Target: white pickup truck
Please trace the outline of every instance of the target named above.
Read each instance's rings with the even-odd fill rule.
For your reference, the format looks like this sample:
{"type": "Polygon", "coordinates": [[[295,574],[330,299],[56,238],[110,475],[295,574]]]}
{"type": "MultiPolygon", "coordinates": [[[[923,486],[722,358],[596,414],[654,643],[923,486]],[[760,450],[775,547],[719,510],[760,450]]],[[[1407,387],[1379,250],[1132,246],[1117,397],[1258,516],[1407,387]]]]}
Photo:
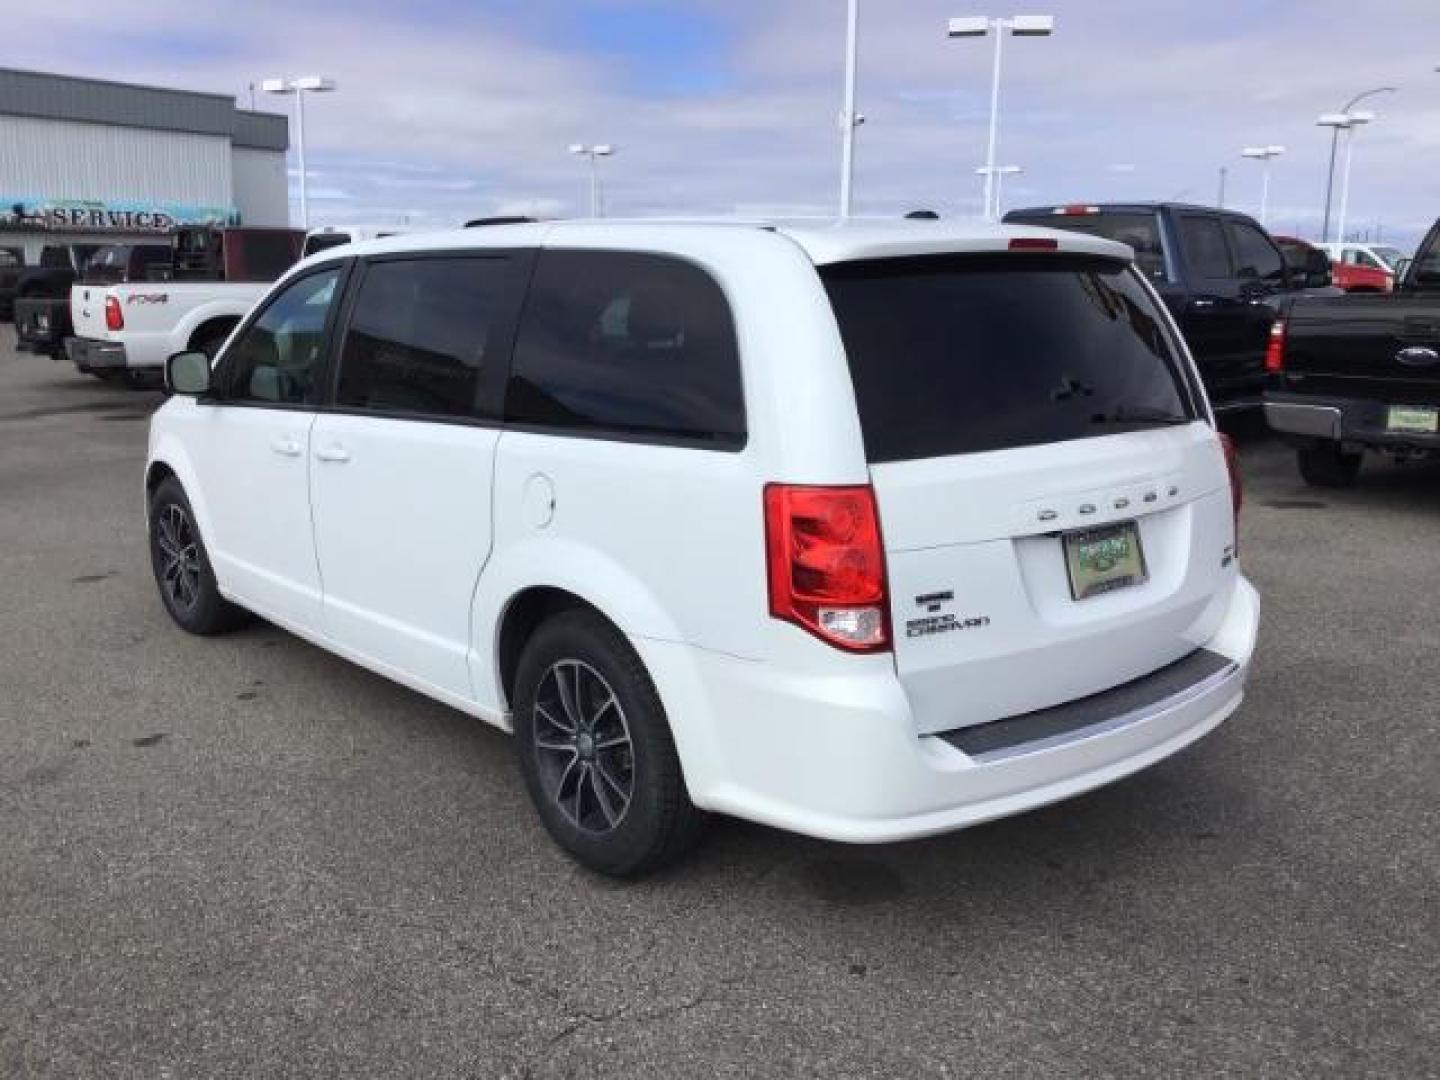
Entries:
{"type": "Polygon", "coordinates": [[[108,285],[79,283],[71,289],[71,315],[75,336],[66,340],[66,353],[81,373],[109,376],[121,374],[134,383],[159,381],[167,358],[176,352],[198,350],[213,356],[252,306],[298,257],[303,236],[296,230],[240,229],[184,231],[177,235],[175,265],[170,280],[108,285]]]}

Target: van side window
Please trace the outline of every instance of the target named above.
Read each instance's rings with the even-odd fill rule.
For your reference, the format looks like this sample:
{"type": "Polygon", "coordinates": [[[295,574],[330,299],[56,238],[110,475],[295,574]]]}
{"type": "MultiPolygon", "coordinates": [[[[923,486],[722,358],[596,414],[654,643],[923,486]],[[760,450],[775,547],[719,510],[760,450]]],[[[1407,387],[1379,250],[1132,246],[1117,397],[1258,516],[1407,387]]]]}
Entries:
{"type": "Polygon", "coordinates": [[[717,283],[703,270],[678,258],[640,253],[552,250],[541,252],[521,321],[506,399],[507,419],[515,422],[595,432],[693,440],[734,448],[744,444],[745,420],[738,348],[729,304],[717,283]]]}
{"type": "Polygon", "coordinates": [[[340,276],[339,266],[306,276],[286,287],[223,353],[220,378],[221,396],[228,402],[289,405],[314,405],[324,364],[325,328],[340,276]]]}
{"type": "Polygon", "coordinates": [[[1235,277],[1220,220],[1211,217],[1187,214],[1180,217],[1180,227],[1187,265],[1195,276],[1202,278],[1225,279],[1235,277]]]}
{"type": "Polygon", "coordinates": [[[1260,230],[1243,222],[1231,220],[1230,227],[1237,265],[1237,277],[1277,282],[1283,278],[1283,261],[1270,242],[1260,230]]]}
{"type": "Polygon", "coordinates": [[[341,353],[336,403],[341,407],[444,417],[499,417],[499,380],[484,378],[503,357],[496,357],[495,325],[509,296],[510,260],[503,257],[448,257],[375,261],[367,266],[357,293],[341,353]]]}

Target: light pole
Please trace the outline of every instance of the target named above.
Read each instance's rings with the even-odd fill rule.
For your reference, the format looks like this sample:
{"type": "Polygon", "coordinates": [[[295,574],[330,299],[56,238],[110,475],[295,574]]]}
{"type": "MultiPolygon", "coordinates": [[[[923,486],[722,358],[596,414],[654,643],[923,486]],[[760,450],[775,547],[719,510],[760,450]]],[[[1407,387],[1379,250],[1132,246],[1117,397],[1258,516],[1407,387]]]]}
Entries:
{"type": "Polygon", "coordinates": [[[953,18],[948,21],[947,33],[950,38],[982,37],[993,32],[994,40],[989,124],[984,179],[985,216],[993,220],[998,216],[994,212],[994,196],[1000,84],[1003,38],[1007,32],[1015,36],[1043,37],[1053,34],[1055,21],[1052,15],[1018,15],[1007,19],[978,16],[953,18]]]}
{"type": "Polygon", "coordinates": [[[1324,114],[1317,121],[1317,125],[1332,128],[1332,136],[1327,173],[1326,193],[1321,241],[1326,243],[1329,239],[1329,231],[1336,150],[1340,128],[1346,127],[1351,110],[1364,99],[1377,94],[1395,92],[1395,88],[1386,86],[1367,90],[1355,96],[1337,113],[1324,114]]]}
{"type": "Polygon", "coordinates": [[[976,173],[980,175],[993,174],[994,186],[994,216],[998,221],[1002,211],[1002,202],[1003,180],[1006,176],[1013,176],[1023,173],[1023,166],[1013,165],[982,166],[975,169],[976,173]]]}
{"type": "Polygon", "coordinates": [[[1262,161],[1262,186],[1260,204],[1259,220],[1262,227],[1268,226],[1268,200],[1271,160],[1285,153],[1286,147],[1278,145],[1270,145],[1261,147],[1247,147],[1242,150],[1242,157],[1262,161]]]}
{"type": "Polygon", "coordinates": [[[855,132],[861,121],[856,112],[858,53],[858,12],[859,0],[848,0],[845,76],[843,106],[839,119],[842,130],[842,153],[839,214],[842,219],[850,217],[852,211],[855,132]]]}
{"type": "Polygon", "coordinates": [[[599,175],[598,158],[613,156],[615,149],[609,144],[584,145],[579,143],[570,145],[569,152],[575,155],[589,157],[590,173],[591,217],[600,218],[604,216],[603,192],[599,175]]]}
{"type": "Polygon", "coordinates": [[[262,91],[273,94],[294,94],[296,101],[297,139],[297,155],[298,159],[301,227],[308,230],[309,226],[305,150],[304,97],[305,93],[331,92],[337,89],[334,79],[313,75],[294,78],[278,78],[262,80],[261,87],[262,91]]]}
{"type": "Polygon", "coordinates": [[[1357,128],[1376,119],[1374,113],[1361,110],[1352,110],[1348,115],[1349,122],[1346,126],[1345,145],[1345,156],[1342,177],[1342,185],[1337,220],[1337,240],[1342,243],[1345,241],[1345,229],[1347,218],[1354,136],[1357,128]]]}

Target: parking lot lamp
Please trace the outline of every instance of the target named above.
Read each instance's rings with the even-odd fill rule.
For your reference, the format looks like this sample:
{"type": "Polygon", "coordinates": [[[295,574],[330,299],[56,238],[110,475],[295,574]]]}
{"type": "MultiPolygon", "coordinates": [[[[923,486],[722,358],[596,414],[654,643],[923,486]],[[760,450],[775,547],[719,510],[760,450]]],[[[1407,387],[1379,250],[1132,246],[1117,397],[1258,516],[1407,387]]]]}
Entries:
{"type": "Polygon", "coordinates": [[[611,144],[599,144],[589,145],[576,143],[569,146],[569,153],[588,158],[590,167],[590,194],[591,206],[590,213],[592,218],[600,218],[604,216],[603,191],[599,173],[598,158],[612,156],[615,151],[611,144]]]}
{"type": "Polygon", "coordinates": [[[1395,87],[1377,87],[1356,95],[1337,112],[1324,114],[1317,119],[1317,125],[1332,128],[1332,136],[1327,173],[1327,179],[1321,241],[1326,243],[1330,238],[1329,231],[1331,216],[1332,195],[1336,152],[1339,132],[1348,127],[1348,118],[1352,109],[1366,98],[1382,93],[1395,92],[1395,87]]]}
{"type": "Polygon", "coordinates": [[[309,230],[308,212],[307,181],[305,153],[304,98],[305,93],[331,92],[337,89],[335,81],[327,77],[313,75],[293,78],[276,78],[263,80],[260,87],[264,92],[275,94],[294,94],[296,101],[296,141],[298,162],[301,228],[309,230]]]}
{"type": "Polygon", "coordinates": [[[1268,226],[1268,198],[1271,160],[1285,153],[1286,147],[1278,145],[1270,145],[1261,147],[1247,147],[1242,150],[1242,157],[1259,160],[1262,166],[1262,184],[1259,215],[1259,220],[1262,227],[1268,226]]]}
{"type": "Polygon", "coordinates": [[[1050,15],[1018,15],[1008,18],[994,18],[986,16],[972,16],[952,18],[948,21],[947,33],[950,38],[982,37],[993,33],[994,40],[989,121],[984,178],[984,212],[986,219],[997,220],[997,203],[994,194],[998,177],[995,172],[998,128],[999,94],[1002,59],[1002,41],[1007,33],[1019,37],[1037,37],[1050,36],[1054,30],[1054,17],[1050,15]]]}
{"type": "Polygon", "coordinates": [[[1368,111],[1352,111],[1348,115],[1348,123],[1345,129],[1345,154],[1342,175],[1341,193],[1337,218],[1337,240],[1343,243],[1345,239],[1345,229],[1347,218],[1354,136],[1357,128],[1374,120],[1375,114],[1368,111]]]}

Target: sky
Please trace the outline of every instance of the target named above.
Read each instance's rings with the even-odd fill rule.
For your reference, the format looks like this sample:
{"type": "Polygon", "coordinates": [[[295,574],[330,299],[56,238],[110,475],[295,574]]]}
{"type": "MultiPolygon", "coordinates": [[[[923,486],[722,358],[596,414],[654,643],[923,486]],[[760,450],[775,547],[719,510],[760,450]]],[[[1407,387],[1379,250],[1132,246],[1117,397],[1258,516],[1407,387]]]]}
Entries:
{"type": "MultiPolygon", "coordinates": [[[[833,214],[838,196],[845,0],[144,0],[119,6],[100,0],[48,0],[25,6],[23,35],[8,35],[0,62],[8,66],[233,94],[247,107],[252,84],[276,75],[323,74],[337,79],[338,92],[307,99],[306,132],[311,224],[440,227],[489,214],[581,215],[589,212],[588,165],[566,152],[571,143],[611,142],[617,154],[601,164],[611,215],[833,214]]],[[[1271,231],[1316,237],[1323,208],[1329,133],[1314,121],[1370,87],[1396,87],[1365,102],[1378,117],[1354,139],[1350,228],[1412,244],[1440,211],[1440,0],[1042,0],[1017,11],[1055,14],[1054,37],[1006,39],[998,159],[1025,170],[1004,185],[1006,206],[1161,198],[1214,203],[1226,168],[1226,205],[1258,214],[1262,166],[1239,155],[1246,144],[1285,145],[1271,172],[1271,231]]],[[[946,39],[949,15],[1015,13],[971,8],[962,0],[861,0],[856,212],[889,215],[925,206],[950,217],[980,212],[992,49],[989,39],[946,39]]],[[[289,101],[257,92],[256,107],[283,112],[289,101]]]]}

